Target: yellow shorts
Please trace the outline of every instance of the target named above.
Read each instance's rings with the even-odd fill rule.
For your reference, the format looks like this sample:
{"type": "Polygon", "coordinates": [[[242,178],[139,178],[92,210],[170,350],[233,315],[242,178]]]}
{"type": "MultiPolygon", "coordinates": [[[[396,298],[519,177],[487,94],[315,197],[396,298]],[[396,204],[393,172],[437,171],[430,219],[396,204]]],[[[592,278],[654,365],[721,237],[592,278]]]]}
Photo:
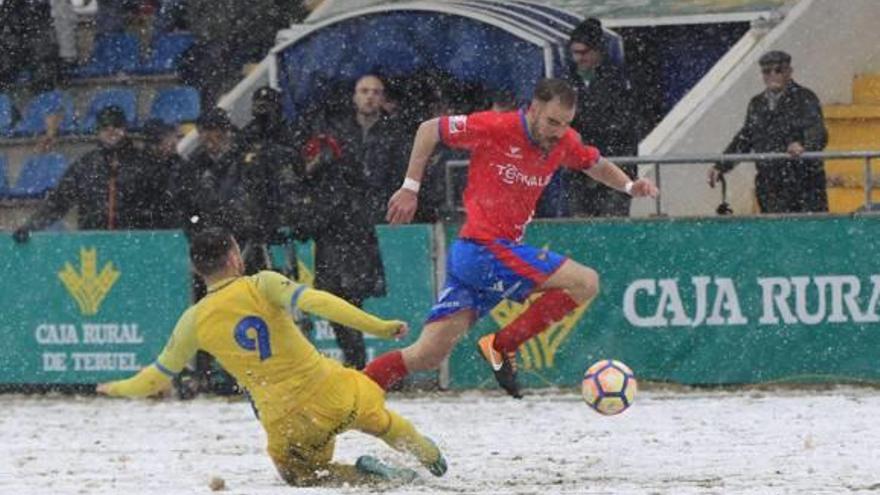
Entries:
{"type": "Polygon", "coordinates": [[[287,415],[264,426],[268,437],[268,452],[278,469],[291,474],[298,479],[307,478],[326,467],[333,457],[336,434],[353,429],[377,436],[385,433],[390,425],[390,417],[385,408],[384,391],[367,376],[355,370],[342,368],[329,377],[322,388],[309,402],[295,408],[287,415]]]}

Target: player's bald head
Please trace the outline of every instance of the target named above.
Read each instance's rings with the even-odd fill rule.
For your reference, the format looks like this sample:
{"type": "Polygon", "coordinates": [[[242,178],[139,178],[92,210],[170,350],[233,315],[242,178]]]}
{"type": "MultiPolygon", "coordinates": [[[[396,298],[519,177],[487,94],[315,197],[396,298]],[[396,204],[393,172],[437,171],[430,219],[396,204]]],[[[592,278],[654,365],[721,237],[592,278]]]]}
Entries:
{"type": "Polygon", "coordinates": [[[577,102],[577,94],[573,87],[564,80],[551,78],[547,78],[539,81],[534,91],[533,98],[534,102],[543,103],[545,104],[557,99],[561,105],[568,108],[574,108],[577,102]]]}
{"type": "Polygon", "coordinates": [[[228,257],[237,245],[233,236],[228,231],[218,228],[209,228],[192,236],[190,244],[190,259],[195,270],[200,276],[209,277],[226,268],[228,257]]]}
{"type": "Polygon", "coordinates": [[[575,108],[577,100],[575,90],[567,83],[559,79],[542,79],[536,87],[532,103],[527,111],[526,118],[529,130],[541,148],[547,151],[551,150],[567,132],[576,112],[575,108]]]}

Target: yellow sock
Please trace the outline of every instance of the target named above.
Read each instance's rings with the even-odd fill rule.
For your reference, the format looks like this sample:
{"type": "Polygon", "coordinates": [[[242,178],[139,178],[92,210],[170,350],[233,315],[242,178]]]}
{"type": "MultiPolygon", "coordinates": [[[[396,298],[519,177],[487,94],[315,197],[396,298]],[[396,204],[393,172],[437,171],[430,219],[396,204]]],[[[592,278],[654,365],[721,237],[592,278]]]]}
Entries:
{"type": "Polygon", "coordinates": [[[419,433],[409,421],[396,413],[388,411],[390,418],[390,422],[388,430],[383,434],[378,437],[396,450],[407,452],[413,454],[419,461],[423,465],[428,466],[438,461],[441,456],[440,450],[428,439],[419,433]]]}

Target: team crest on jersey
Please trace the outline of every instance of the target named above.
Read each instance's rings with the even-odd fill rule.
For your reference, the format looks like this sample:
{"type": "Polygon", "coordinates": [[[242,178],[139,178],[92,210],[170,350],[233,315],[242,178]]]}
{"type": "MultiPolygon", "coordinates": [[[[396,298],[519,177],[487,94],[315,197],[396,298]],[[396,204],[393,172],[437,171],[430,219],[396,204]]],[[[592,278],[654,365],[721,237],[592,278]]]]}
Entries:
{"type": "Polygon", "coordinates": [[[450,116],[448,120],[449,130],[449,134],[453,134],[466,131],[467,121],[467,115],[456,115],[454,116],[450,116]]]}

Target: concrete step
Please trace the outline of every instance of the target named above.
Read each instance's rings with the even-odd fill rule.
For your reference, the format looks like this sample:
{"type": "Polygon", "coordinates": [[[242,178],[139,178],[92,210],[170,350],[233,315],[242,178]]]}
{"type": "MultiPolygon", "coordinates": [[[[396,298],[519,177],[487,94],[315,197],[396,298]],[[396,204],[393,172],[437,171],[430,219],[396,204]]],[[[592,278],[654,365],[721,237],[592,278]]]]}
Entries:
{"type": "Polygon", "coordinates": [[[826,121],[830,120],[855,121],[869,121],[880,120],[880,103],[876,104],[863,104],[841,105],[827,105],[823,107],[823,111],[826,121]]]}
{"type": "MultiPolygon", "coordinates": [[[[829,134],[829,141],[826,151],[841,150],[880,150],[880,105],[828,105],[823,108],[826,126],[829,134]]],[[[864,160],[826,160],[826,172],[831,183],[841,183],[856,188],[864,185],[864,160]]],[[[880,180],[880,159],[872,161],[872,173],[880,180]]]]}
{"type": "MultiPolygon", "coordinates": [[[[864,205],[865,201],[864,190],[860,188],[846,187],[828,187],[827,190],[829,205],[829,211],[833,213],[850,213],[856,211],[864,205]]],[[[872,191],[872,202],[880,204],[880,190],[876,189],[872,191]]]]}
{"type": "Polygon", "coordinates": [[[853,104],[865,104],[880,105],[880,74],[862,74],[855,77],[853,83],[853,104]]]}

